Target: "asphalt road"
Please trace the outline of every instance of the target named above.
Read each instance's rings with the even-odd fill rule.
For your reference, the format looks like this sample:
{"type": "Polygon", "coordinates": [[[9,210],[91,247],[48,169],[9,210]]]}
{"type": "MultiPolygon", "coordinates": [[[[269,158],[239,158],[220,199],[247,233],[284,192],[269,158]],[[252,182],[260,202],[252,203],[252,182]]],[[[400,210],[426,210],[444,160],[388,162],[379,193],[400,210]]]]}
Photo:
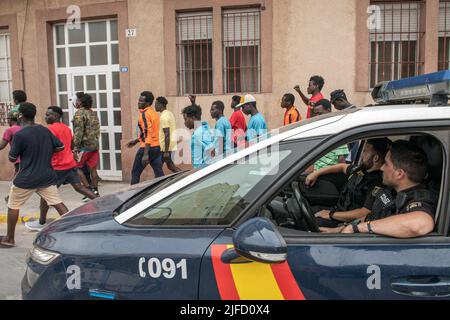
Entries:
{"type": "MultiPolygon", "coordinates": [[[[16,247],[12,248],[0,248],[0,300],[17,300],[21,299],[21,294],[20,285],[26,269],[25,258],[31,247],[37,232],[29,232],[24,226],[19,224],[16,229],[16,247]]],[[[0,235],[6,235],[6,224],[0,224],[0,235]]]]}
{"type": "MultiPolygon", "coordinates": [[[[23,224],[19,222],[16,228],[15,241],[16,239],[16,247],[12,248],[0,248],[0,300],[11,300],[21,299],[21,281],[26,269],[25,259],[27,254],[31,248],[35,237],[37,233],[28,231],[23,224]]],[[[9,193],[9,182],[0,182],[0,235],[6,235],[7,206],[3,198],[9,193]]],[[[83,204],[81,195],[77,194],[70,186],[63,186],[59,191],[62,199],[70,210],[78,207],[83,204]]],[[[20,211],[20,216],[35,219],[39,216],[39,203],[40,199],[37,195],[33,195],[20,211]]],[[[128,187],[128,185],[123,183],[105,183],[101,184],[99,189],[102,195],[106,195],[128,187]]],[[[54,209],[51,209],[48,216],[49,220],[58,218],[58,215],[54,209]]]]}

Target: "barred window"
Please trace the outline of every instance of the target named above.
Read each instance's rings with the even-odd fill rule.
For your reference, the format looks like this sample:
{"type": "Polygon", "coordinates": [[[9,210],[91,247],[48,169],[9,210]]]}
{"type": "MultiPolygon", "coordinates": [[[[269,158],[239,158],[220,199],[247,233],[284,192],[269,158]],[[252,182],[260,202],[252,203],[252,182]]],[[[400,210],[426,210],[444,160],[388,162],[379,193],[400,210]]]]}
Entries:
{"type": "Polygon", "coordinates": [[[420,31],[421,1],[381,2],[375,1],[371,3],[379,7],[380,19],[381,24],[372,30],[370,30],[370,87],[374,87],[378,83],[382,81],[398,80],[402,78],[415,76],[423,72],[422,67],[424,63],[420,54],[420,50],[421,40],[424,33],[420,31]]]}
{"type": "Polygon", "coordinates": [[[7,116],[9,111],[15,106],[11,103],[0,102],[0,126],[7,126],[8,124],[7,116]]]}
{"type": "Polygon", "coordinates": [[[438,53],[439,51],[438,62],[438,71],[446,70],[450,68],[450,0],[441,0],[440,3],[439,26],[439,46],[438,53]]]}
{"type": "Polygon", "coordinates": [[[11,62],[10,47],[10,42],[9,33],[5,30],[0,30],[0,103],[7,103],[12,102],[12,96],[11,98],[12,90],[11,62]]]}
{"type": "Polygon", "coordinates": [[[190,94],[212,94],[213,90],[212,67],[212,37],[213,33],[212,28],[212,12],[203,12],[191,13],[179,13],[176,18],[177,28],[177,67],[178,89],[179,95],[190,94]]]}
{"type": "Polygon", "coordinates": [[[223,33],[224,79],[224,91],[227,93],[252,92],[260,92],[261,80],[261,40],[260,36],[261,22],[261,15],[259,7],[254,9],[223,10],[223,33]]]}

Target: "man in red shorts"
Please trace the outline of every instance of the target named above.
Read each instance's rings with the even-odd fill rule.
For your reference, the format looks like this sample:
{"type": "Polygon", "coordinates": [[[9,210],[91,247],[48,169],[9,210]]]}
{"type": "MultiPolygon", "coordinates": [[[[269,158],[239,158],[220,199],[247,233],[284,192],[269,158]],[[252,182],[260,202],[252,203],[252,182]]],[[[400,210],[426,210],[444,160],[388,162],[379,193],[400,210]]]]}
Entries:
{"type": "Polygon", "coordinates": [[[78,167],[82,169],[85,164],[88,166],[92,180],[91,190],[97,195],[99,195],[98,190],[98,185],[99,177],[97,171],[97,167],[99,160],[99,145],[100,127],[99,120],[96,113],[92,109],[93,100],[91,96],[87,94],[80,98],[81,106],[74,115],[73,123],[74,133],[73,146],[74,144],[74,152],[78,161],[78,167]]]}

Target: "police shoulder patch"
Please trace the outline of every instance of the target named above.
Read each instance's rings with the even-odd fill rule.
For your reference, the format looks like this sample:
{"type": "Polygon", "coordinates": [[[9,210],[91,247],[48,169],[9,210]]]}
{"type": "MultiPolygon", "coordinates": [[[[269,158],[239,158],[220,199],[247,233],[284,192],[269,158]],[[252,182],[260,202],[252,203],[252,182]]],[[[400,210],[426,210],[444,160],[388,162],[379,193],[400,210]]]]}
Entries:
{"type": "Polygon", "coordinates": [[[383,188],[376,186],[375,186],[372,192],[372,196],[377,196],[378,192],[383,189],[383,188]]]}
{"type": "Polygon", "coordinates": [[[415,208],[417,208],[422,207],[422,203],[420,202],[413,202],[411,203],[406,207],[407,211],[410,211],[414,209],[415,208]]]}

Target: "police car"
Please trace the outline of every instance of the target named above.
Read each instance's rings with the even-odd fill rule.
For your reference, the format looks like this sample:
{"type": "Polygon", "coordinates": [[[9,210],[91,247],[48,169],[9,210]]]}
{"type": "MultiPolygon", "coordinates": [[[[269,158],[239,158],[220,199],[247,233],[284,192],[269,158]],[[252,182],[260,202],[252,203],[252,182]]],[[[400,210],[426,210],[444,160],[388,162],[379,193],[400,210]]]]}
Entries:
{"type": "Polygon", "coordinates": [[[55,221],[38,234],[27,259],[27,270],[22,282],[23,299],[246,299],[410,299],[425,298],[446,298],[450,296],[450,218],[449,187],[450,109],[447,105],[450,88],[450,70],[382,84],[375,88],[373,96],[378,105],[362,108],[352,108],[285,127],[246,149],[231,155],[199,171],[184,172],[138,185],[125,191],[94,200],[55,221]],[[318,232],[308,205],[336,203],[341,186],[323,182],[314,190],[305,190],[301,184],[305,170],[321,157],[336,148],[348,143],[386,136],[392,140],[405,139],[415,143],[426,152],[429,163],[428,181],[438,186],[439,194],[434,231],[423,238],[399,239],[370,234],[326,234],[318,232]]]}

